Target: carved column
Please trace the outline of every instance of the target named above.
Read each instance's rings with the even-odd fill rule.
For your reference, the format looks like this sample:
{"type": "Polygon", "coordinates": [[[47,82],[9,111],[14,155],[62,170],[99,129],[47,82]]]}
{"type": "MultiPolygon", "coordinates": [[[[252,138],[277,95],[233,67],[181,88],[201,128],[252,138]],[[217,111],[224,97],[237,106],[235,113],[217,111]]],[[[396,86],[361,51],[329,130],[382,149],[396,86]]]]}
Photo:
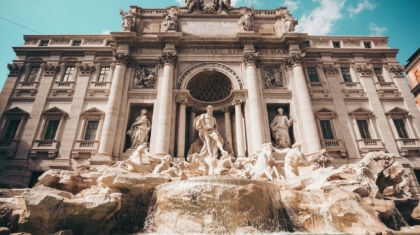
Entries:
{"type": "Polygon", "coordinates": [[[225,134],[226,138],[230,145],[231,146],[233,147],[232,142],[232,129],[231,124],[230,109],[231,108],[227,107],[222,110],[224,112],[225,116],[225,134]]]}
{"type": "Polygon", "coordinates": [[[313,111],[311,99],[309,93],[308,88],[303,69],[302,63],[303,59],[303,55],[295,54],[289,57],[286,64],[289,68],[292,67],[293,69],[294,78],[296,87],[296,91],[298,99],[300,113],[304,128],[303,129],[307,145],[307,149],[308,153],[312,153],[320,150],[321,148],[320,140],[316,123],[313,111]]]}
{"type": "Polygon", "coordinates": [[[238,158],[241,157],[245,157],[245,151],[244,138],[244,134],[242,118],[242,113],[241,106],[244,101],[245,100],[239,99],[235,99],[233,104],[235,107],[235,122],[236,136],[237,148],[237,152],[238,158]]]}
{"type": "Polygon", "coordinates": [[[196,117],[196,111],[193,107],[191,110],[190,117],[189,135],[189,141],[191,144],[194,140],[195,142],[195,136],[194,121],[196,117]]]}
{"type": "Polygon", "coordinates": [[[112,162],[112,152],[114,144],[117,128],[118,116],[120,111],[121,99],[123,90],[125,71],[126,73],[127,64],[130,58],[127,53],[119,53],[114,55],[117,62],[112,81],[105,117],[103,127],[99,149],[97,155],[91,159],[91,163],[95,164],[108,164],[112,162]]]}
{"type": "Polygon", "coordinates": [[[158,92],[158,99],[159,107],[157,128],[158,128],[156,141],[155,156],[163,156],[169,154],[171,124],[172,108],[173,96],[172,98],[174,64],[176,60],[176,52],[164,52],[159,60],[161,65],[164,66],[163,72],[163,76],[161,80],[160,90],[158,92]]]}
{"type": "Polygon", "coordinates": [[[180,104],[179,114],[178,133],[177,152],[177,157],[183,158],[184,157],[185,149],[185,142],[186,122],[186,97],[183,95],[179,96],[178,95],[176,102],[180,104]]]}
{"type": "Polygon", "coordinates": [[[253,114],[250,117],[251,128],[252,138],[252,148],[254,152],[263,144],[264,140],[264,133],[263,118],[261,100],[261,96],[262,92],[261,89],[260,84],[257,78],[256,65],[259,61],[258,57],[258,53],[245,53],[243,59],[243,63],[245,63],[246,69],[247,82],[249,105],[250,110],[253,114]]]}

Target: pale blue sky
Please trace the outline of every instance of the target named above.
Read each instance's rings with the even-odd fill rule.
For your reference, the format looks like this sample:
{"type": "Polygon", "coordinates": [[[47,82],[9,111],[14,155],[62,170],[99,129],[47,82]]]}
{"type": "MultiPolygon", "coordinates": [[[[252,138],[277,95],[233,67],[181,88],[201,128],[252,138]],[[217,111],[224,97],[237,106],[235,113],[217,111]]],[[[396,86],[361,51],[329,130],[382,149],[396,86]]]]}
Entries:
{"type": "MultiPolygon", "coordinates": [[[[397,58],[403,66],[406,61],[420,46],[420,0],[231,0],[236,7],[253,5],[257,9],[273,9],[283,6],[287,6],[289,10],[299,21],[296,31],[309,33],[311,35],[378,35],[389,36],[389,46],[400,49],[397,58]]],[[[165,8],[172,5],[177,5],[185,0],[78,0],[0,0],[0,88],[1,90],[8,74],[7,63],[11,63],[15,56],[12,47],[23,45],[23,35],[40,34],[100,34],[106,31],[121,31],[121,18],[119,14],[119,9],[128,10],[130,5],[135,5],[145,8],[165,8]]]]}

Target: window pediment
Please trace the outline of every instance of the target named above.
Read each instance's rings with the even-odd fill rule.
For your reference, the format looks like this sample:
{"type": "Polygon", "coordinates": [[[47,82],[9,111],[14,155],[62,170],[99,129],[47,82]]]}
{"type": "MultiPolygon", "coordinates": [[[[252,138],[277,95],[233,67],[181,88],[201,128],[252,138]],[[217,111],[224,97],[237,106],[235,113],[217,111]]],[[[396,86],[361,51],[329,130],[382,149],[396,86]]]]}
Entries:
{"type": "Polygon", "coordinates": [[[65,117],[69,114],[68,113],[56,107],[54,107],[44,111],[43,114],[44,117],[53,117],[51,116],[65,117]]]}

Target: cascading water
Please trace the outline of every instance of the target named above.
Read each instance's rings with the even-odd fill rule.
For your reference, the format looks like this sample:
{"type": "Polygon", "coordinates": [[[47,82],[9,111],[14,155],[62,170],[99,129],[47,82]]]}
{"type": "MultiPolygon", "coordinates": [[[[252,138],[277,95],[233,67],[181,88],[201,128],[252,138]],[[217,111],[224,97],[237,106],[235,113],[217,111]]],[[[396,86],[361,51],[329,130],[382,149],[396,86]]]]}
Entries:
{"type": "Polygon", "coordinates": [[[155,191],[147,219],[146,220],[145,231],[151,233],[155,232],[164,234],[185,233],[194,233],[217,234],[236,233],[238,229],[252,227],[264,232],[283,232],[294,231],[294,227],[285,211],[285,209],[281,202],[279,192],[274,185],[268,182],[224,177],[201,177],[186,181],[174,182],[158,186],[155,191]]]}

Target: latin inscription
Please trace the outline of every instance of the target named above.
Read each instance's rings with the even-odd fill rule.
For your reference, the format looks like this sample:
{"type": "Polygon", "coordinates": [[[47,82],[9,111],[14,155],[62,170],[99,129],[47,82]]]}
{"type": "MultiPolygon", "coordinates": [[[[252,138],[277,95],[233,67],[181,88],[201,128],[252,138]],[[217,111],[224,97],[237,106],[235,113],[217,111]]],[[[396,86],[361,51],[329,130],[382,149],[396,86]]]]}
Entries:
{"type": "Polygon", "coordinates": [[[213,20],[212,22],[206,21],[183,21],[185,22],[181,22],[181,29],[183,33],[192,35],[209,34],[213,35],[216,34],[235,34],[239,31],[238,30],[237,22],[227,21],[214,22],[213,20]]]}
{"type": "Polygon", "coordinates": [[[224,49],[210,48],[212,49],[206,48],[181,48],[177,51],[181,53],[196,54],[239,54],[243,53],[243,50],[241,49],[224,49]]]}

